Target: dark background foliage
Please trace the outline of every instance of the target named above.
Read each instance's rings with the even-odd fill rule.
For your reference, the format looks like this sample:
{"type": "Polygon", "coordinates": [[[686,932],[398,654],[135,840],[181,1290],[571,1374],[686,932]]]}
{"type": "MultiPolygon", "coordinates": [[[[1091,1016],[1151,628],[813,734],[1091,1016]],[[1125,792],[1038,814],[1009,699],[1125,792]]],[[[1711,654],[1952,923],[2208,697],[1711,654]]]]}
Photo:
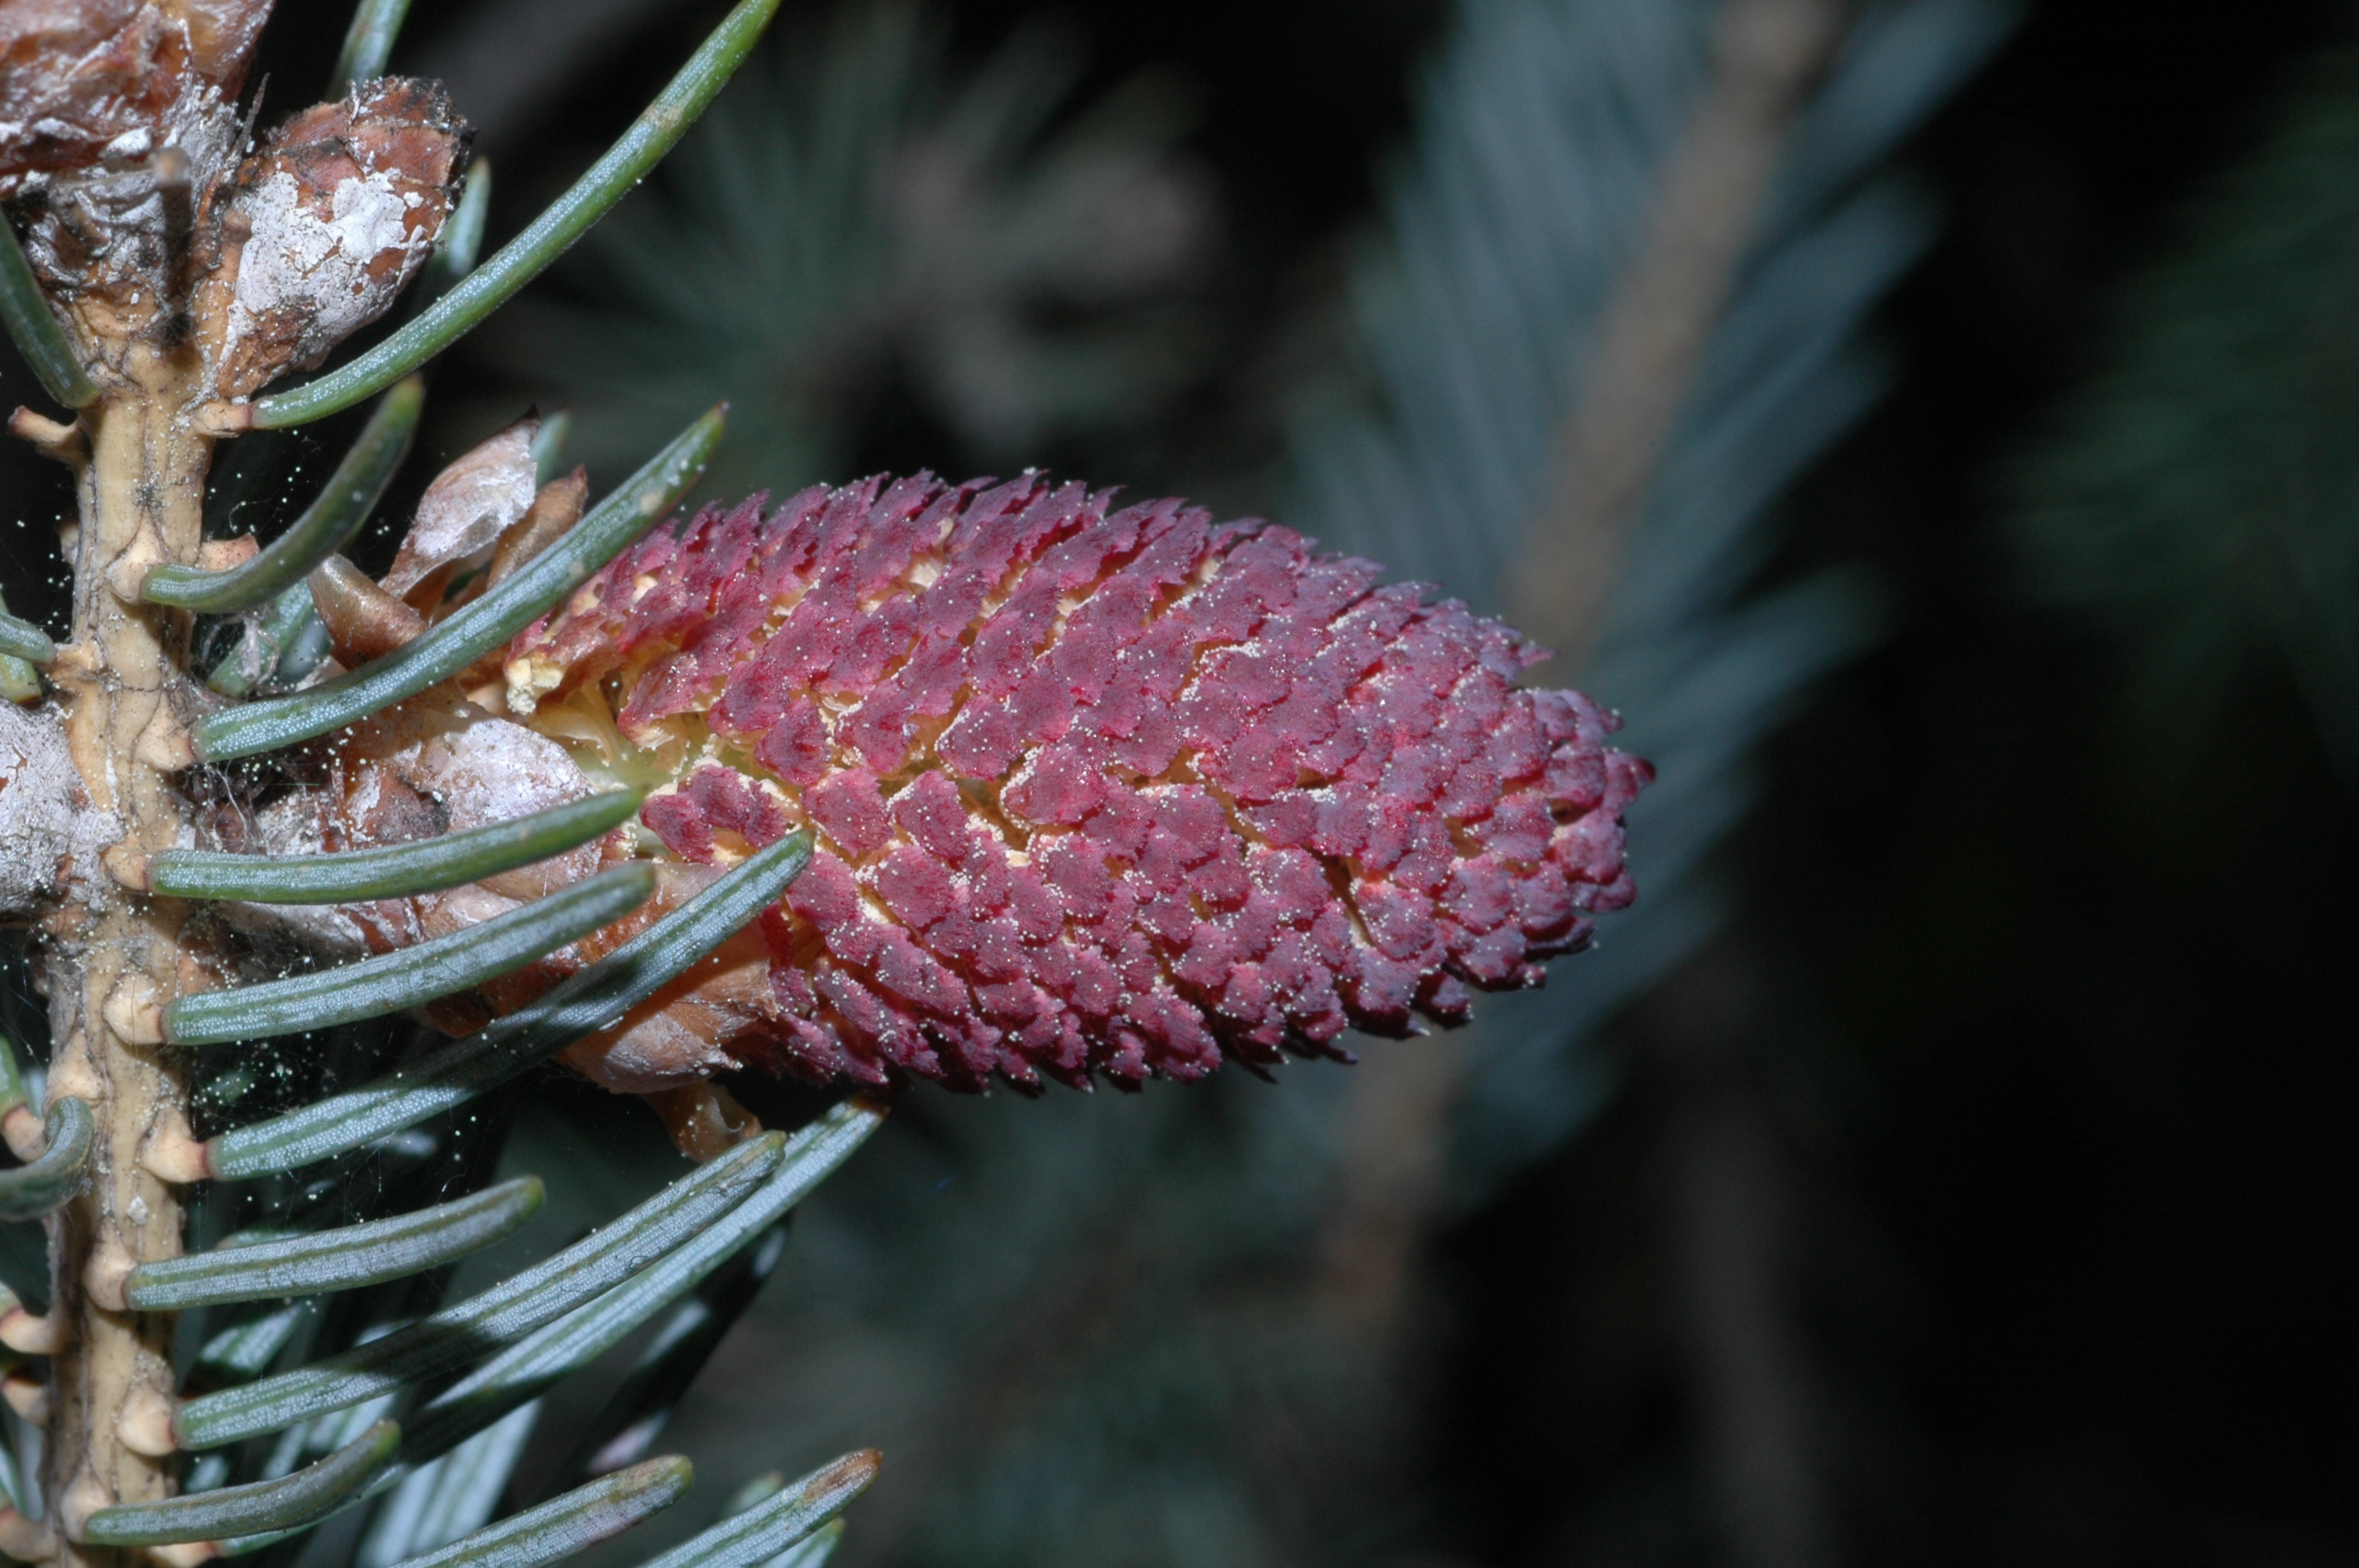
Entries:
{"type": "MultiPolygon", "coordinates": [[[[1894,607],[1888,637],[1838,676],[1770,747],[1768,795],[1724,854],[1743,903],[1733,932],[1605,1032],[1622,1087],[1586,1131],[1437,1238],[1382,1401],[1383,1454],[1334,1460],[1393,1480],[1387,1527],[1353,1560],[1500,1564],[1667,1562],[2320,1565],[2359,1561],[2359,1296],[2345,1261],[2359,1242],[2348,892],[2359,880],[2354,811],[2290,677],[2265,661],[2243,673],[2222,718],[2125,719],[2126,645],[2038,602],[2010,533],[2010,473],[2104,355],[2117,287],[2173,241],[2182,204],[2255,146],[2300,59],[2352,32],[2347,6],[2289,0],[2234,9],[2046,0],[1914,145],[1911,160],[1945,214],[1940,240],[1878,318],[1899,376],[1888,397],[1798,489],[1773,579],[1835,561],[1871,565],[1894,607]],[[1664,1226],[1665,1162],[1688,1066],[1650,1043],[1686,1032],[1679,1009],[1714,1009],[1798,1173],[1788,1269],[1807,1345],[1799,1379],[1832,1525],[1801,1547],[1756,1520],[1710,1517],[1709,1453],[1664,1226]]],[[[1277,504],[1274,385],[1322,349],[1315,319],[1412,123],[1411,70],[1446,34],[1441,0],[1289,0],[1157,7],[1070,1],[1052,13],[1086,61],[1076,103],[1155,70],[1194,115],[1180,151],[1218,193],[1211,260],[1186,285],[1202,367],[1145,426],[1047,442],[1027,460],[1246,508],[1277,504]]],[[[655,13],[603,5],[624,20],[485,136],[502,179],[495,240],[555,188],[660,80],[711,4],[655,13]]],[[[982,461],[916,386],[889,375],[864,409],[842,473],[982,461]]],[[[436,443],[450,455],[513,407],[501,368],[479,358],[451,367],[436,443]]],[[[951,1148],[984,1116],[998,1131],[1136,1108],[912,1107],[916,1149],[951,1148]]],[[[64,507],[50,474],[9,453],[12,584],[45,556],[33,533],[64,507]]],[[[946,9],[953,62],[983,58],[1039,11],[1024,0],[963,0],[946,9]]],[[[317,79],[342,21],[288,6],[264,65],[288,81],[317,79]]],[[[646,1160],[637,1130],[573,1090],[553,1098],[572,1146],[646,1160]]],[[[1189,1427],[1175,1441],[1277,1456],[1289,1476],[1321,1470],[1248,1399],[1256,1431],[1189,1427]]],[[[1364,1541],[1364,1494],[1304,1485],[1302,1538],[1364,1541]]],[[[462,38],[473,7],[418,0],[413,60],[462,38]]],[[[1121,1213],[1073,1246],[1156,1289],[1158,1261],[1125,1255],[1121,1213]]],[[[1022,1274],[1026,1217],[1000,1212],[995,1238],[1022,1274]]],[[[840,1430],[858,1437],[861,1386],[839,1379],[840,1430]]],[[[735,1410],[733,1441],[760,1444],[761,1410],[735,1410]]],[[[1097,1361],[1119,1361],[1123,1336],[1081,1335],[1097,1361]]],[[[809,1348],[777,1334],[753,1341],[766,1357],[809,1348]]],[[[789,0],[785,27],[821,15],[789,0]]],[[[1023,1341],[1001,1325],[978,1347],[1023,1341]]]]}

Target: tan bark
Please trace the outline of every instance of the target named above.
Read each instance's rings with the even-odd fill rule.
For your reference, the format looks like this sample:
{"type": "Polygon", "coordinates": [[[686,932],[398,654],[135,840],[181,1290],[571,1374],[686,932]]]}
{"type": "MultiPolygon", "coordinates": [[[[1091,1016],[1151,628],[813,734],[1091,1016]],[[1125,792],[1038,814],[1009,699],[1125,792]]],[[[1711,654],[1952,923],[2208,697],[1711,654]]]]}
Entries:
{"type": "Polygon", "coordinates": [[[93,806],[122,823],[122,839],[69,872],[67,897],[48,920],[45,962],[55,1041],[48,1094],[87,1098],[98,1127],[85,1189],[49,1222],[55,1306],[65,1341],[53,1359],[45,1487],[64,1538],[61,1563],[112,1565],[138,1554],[84,1547],[73,1541],[91,1511],[112,1503],[161,1498],[174,1487],[169,1460],[136,1452],[121,1436],[125,1418],[171,1396],[170,1315],[125,1310],[123,1279],[136,1264],[182,1251],[180,1195],[149,1172],[141,1155],[151,1139],[184,1126],[185,1084],[161,1037],[162,1007],[198,979],[180,942],[185,905],[142,895],[148,856],[186,840],[187,810],[173,776],[193,759],[187,738],[186,616],[138,602],[139,584],[150,566],[196,560],[209,442],[194,431],[187,412],[202,396],[194,353],[168,354],[136,338],[123,345],[106,396],[85,416],[91,450],[81,469],[81,523],[71,542],[76,582],[73,637],[51,670],[66,706],[68,747],[93,806]]]}

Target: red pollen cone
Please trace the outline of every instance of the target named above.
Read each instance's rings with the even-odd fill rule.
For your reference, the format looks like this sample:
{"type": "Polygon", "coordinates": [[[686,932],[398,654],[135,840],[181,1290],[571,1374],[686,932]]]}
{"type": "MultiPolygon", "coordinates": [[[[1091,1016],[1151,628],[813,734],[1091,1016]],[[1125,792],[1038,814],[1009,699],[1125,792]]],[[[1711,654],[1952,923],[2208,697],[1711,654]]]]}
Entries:
{"type": "Polygon", "coordinates": [[[1575,692],[1517,688],[1517,675],[1544,655],[1505,626],[1405,586],[1381,587],[1373,563],[1315,554],[1299,535],[1256,522],[1225,525],[1175,500],[1108,511],[1109,495],[1037,478],[954,488],[923,476],[803,493],[766,514],[759,498],[655,531],[513,643],[506,666],[510,708],[556,734],[614,733],[653,753],[678,782],[644,807],[645,827],[687,860],[722,862],[809,823],[819,834],[815,860],[762,926],[772,953],[771,1065],[816,1079],[920,1077],[962,1087],[1202,1076],[1227,1057],[1267,1065],[1288,1051],[1331,1054],[1346,1028],[1395,1036],[1466,1017],[1471,991],[1538,984],[1542,959],[1586,946],[1593,914],[1630,902],[1621,815],[1652,770],[1603,742],[1618,721],[1575,692]]]}

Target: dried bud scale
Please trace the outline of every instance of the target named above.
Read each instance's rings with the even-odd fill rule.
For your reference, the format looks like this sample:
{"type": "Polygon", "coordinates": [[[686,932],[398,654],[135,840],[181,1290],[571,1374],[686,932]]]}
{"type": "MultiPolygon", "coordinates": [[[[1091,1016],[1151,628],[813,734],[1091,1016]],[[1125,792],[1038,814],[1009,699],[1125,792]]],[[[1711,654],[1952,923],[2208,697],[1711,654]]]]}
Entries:
{"type": "Polygon", "coordinates": [[[809,823],[822,835],[814,864],[764,922],[771,993],[732,1049],[815,1079],[917,1076],[961,1087],[1202,1076],[1227,1057],[1270,1064],[1286,1051],[1329,1052],[1347,1027],[1392,1035],[1464,1018],[1472,990],[1538,984],[1540,959],[1586,945],[1592,914],[1629,902],[1620,816],[1650,770],[1603,743],[1614,720],[1575,693],[1518,689],[1517,676],[1542,655],[1502,625],[1377,580],[1371,563],[1321,557],[1284,528],[1212,522],[1174,501],[1109,512],[1107,496],[1029,477],[989,489],[917,479],[805,493],[766,514],[757,500],[656,532],[515,642],[506,668],[509,711],[622,767],[658,763],[674,778],[641,818],[676,856],[717,864],[809,823]]]}

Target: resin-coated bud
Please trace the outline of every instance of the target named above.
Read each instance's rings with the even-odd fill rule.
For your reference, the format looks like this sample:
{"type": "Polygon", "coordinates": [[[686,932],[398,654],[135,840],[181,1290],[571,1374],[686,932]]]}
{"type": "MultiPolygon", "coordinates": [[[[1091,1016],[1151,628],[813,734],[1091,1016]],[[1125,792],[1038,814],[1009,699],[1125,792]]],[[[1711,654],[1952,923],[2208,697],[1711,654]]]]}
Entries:
{"type": "Polygon", "coordinates": [[[723,865],[808,822],[821,835],[815,861],[761,925],[770,989],[729,1049],[814,1079],[921,1077],[962,1087],[1202,1076],[1229,1057],[1266,1065],[1288,1051],[1332,1054],[1347,1028],[1394,1035],[1464,1018],[1473,991],[1538,984],[1541,959],[1585,946],[1593,915],[1630,901],[1620,817],[1651,770],[1603,743],[1615,720],[1576,693],[1519,688],[1516,677],[1543,655],[1503,625],[1378,579],[1372,563],[1320,556],[1292,532],[1259,524],[1223,525],[1175,501],[1108,511],[1108,496],[1038,479],[954,488],[926,477],[806,492],[766,514],[759,499],[649,535],[510,646],[506,707],[600,770],[669,772],[641,821],[682,860],[723,865]]]}
{"type": "Polygon", "coordinates": [[[223,257],[201,306],[209,341],[216,344],[216,388],[225,399],[246,396],[287,371],[315,368],[338,343],[383,314],[428,258],[453,202],[469,135],[438,83],[383,77],[354,85],[343,100],[307,109],[274,132],[264,147],[241,166],[218,211],[223,257]]]}

